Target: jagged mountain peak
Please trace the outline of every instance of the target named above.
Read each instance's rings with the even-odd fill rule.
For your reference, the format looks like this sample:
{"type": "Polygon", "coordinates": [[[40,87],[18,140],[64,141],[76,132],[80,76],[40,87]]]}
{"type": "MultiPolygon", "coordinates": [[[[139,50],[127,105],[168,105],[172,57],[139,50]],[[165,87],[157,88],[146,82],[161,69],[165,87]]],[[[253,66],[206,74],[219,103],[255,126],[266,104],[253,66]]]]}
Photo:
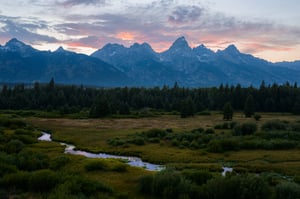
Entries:
{"type": "Polygon", "coordinates": [[[133,45],[129,47],[129,50],[133,50],[136,51],[136,50],[145,52],[149,52],[154,53],[154,51],[151,46],[147,43],[141,43],[143,44],[135,43],[133,45]]]}
{"type": "Polygon", "coordinates": [[[54,51],[57,53],[65,52],[64,48],[62,46],[61,45],[58,49],[57,47],[57,50],[54,51]]]}
{"type": "Polygon", "coordinates": [[[174,50],[178,49],[187,50],[191,50],[191,49],[187,41],[183,35],[182,37],[180,37],[174,41],[174,42],[170,48],[170,50],[172,49],[176,49],[174,50]]]}
{"type": "Polygon", "coordinates": [[[114,43],[110,43],[106,44],[103,48],[103,49],[106,48],[125,48],[123,45],[114,43]]]}
{"type": "Polygon", "coordinates": [[[13,38],[9,40],[6,44],[6,46],[14,44],[16,44],[27,45],[25,44],[17,39],[18,38],[13,38]]]}
{"type": "Polygon", "coordinates": [[[194,52],[200,52],[198,51],[202,52],[205,51],[206,52],[215,53],[210,49],[208,48],[203,44],[200,45],[194,48],[193,49],[194,52]]]}
{"type": "Polygon", "coordinates": [[[27,48],[25,47],[30,48],[28,47],[32,48],[28,45],[27,45],[24,43],[15,38],[14,38],[10,40],[5,44],[6,49],[7,48],[13,50],[21,49],[22,48],[27,48]]]}
{"type": "Polygon", "coordinates": [[[232,54],[236,54],[240,53],[240,52],[235,45],[232,44],[230,45],[225,49],[222,51],[225,52],[232,54]]]}
{"type": "Polygon", "coordinates": [[[2,49],[4,49],[6,51],[17,52],[21,54],[21,55],[26,57],[32,55],[32,53],[36,52],[38,51],[29,45],[27,45],[24,43],[15,38],[14,38],[10,40],[9,40],[2,49]]]}

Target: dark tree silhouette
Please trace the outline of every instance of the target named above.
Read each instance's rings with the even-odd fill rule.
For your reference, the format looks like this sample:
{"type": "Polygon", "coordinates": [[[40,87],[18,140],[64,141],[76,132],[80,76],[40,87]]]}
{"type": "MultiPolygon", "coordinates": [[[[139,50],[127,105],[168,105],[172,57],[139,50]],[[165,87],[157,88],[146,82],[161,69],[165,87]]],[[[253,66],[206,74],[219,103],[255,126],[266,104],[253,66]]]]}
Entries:
{"type": "Polygon", "coordinates": [[[244,107],[244,111],[245,117],[252,117],[250,116],[254,115],[255,111],[255,106],[254,99],[252,95],[249,95],[246,100],[245,103],[244,107]]]}
{"type": "Polygon", "coordinates": [[[232,120],[233,116],[233,112],[234,112],[232,107],[230,103],[231,102],[228,102],[224,105],[223,110],[223,119],[226,120],[232,120]]]}

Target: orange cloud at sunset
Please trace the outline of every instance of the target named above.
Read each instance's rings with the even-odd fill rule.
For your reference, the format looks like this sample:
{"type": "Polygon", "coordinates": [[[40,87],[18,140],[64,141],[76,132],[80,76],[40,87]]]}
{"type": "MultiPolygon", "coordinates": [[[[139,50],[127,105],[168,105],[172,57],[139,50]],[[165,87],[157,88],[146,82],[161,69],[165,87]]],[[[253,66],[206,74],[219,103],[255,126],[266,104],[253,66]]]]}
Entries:
{"type": "Polygon", "coordinates": [[[129,32],[120,32],[116,34],[116,38],[119,39],[127,41],[133,41],[135,37],[135,33],[129,32]]]}

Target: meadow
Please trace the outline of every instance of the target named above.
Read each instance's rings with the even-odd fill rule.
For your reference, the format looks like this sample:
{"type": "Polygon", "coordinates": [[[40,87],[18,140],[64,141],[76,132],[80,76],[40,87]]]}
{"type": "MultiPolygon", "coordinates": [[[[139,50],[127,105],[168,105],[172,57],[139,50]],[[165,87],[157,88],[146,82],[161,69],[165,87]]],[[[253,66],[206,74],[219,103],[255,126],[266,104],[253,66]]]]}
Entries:
{"type": "MultiPolygon", "coordinates": [[[[300,152],[299,145],[291,149],[265,150],[261,149],[255,150],[229,150],[218,153],[209,152],[206,148],[202,148],[196,149],[184,146],[174,147],[169,140],[161,140],[140,145],[128,143],[118,146],[113,146],[107,142],[112,139],[126,140],[127,138],[152,129],[171,129],[173,133],[184,134],[195,129],[213,129],[215,134],[228,137],[230,133],[231,129],[215,129],[216,125],[225,123],[221,114],[217,112],[213,112],[209,115],[199,115],[187,118],[181,118],[176,115],[163,115],[155,117],[134,119],[127,118],[123,119],[71,119],[61,118],[57,119],[35,118],[26,118],[27,121],[37,128],[42,130],[51,131],[54,140],[75,144],[78,148],[93,152],[104,152],[113,154],[117,154],[138,156],[147,161],[161,164],[177,168],[204,168],[210,170],[221,170],[223,165],[229,165],[243,171],[267,172],[278,172],[287,175],[300,175],[300,152]]],[[[261,113],[261,118],[258,122],[251,118],[245,118],[241,112],[234,115],[233,121],[237,123],[253,123],[257,124],[259,133],[262,125],[268,121],[278,120],[290,123],[299,123],[300,117],[288,114],[271,114],[261,113]]],[[[246,137],[241,138],[246,140],[246,137]]]]}
{"type": "MultiPolygon", "coordinates": [[[[300,157],[299,132],[300,116],[288,114],[270,113],[258,113],[262,116],[258,121],[253,118],[245,118],[242,113],[235,113],[232,121],[224,121],[222,113],[214,112],[186,118],[166,113],[150,117],[132,118],[73,119],[69,116],[48,118],[22,114],[22,116],[12,112],[2,112],[0,116],[1,125],[0,144],[1,152],[0,157],[2,161],[0,165],[2,171],[0,182],[1,186],[0,193],[2,198],[18,197],[23,198],[148,198],[219,198],[223,195],[229,196],[239,188],[245,195],[249,194],[245,186],[249,187],[254,186],[250,192],[260,198],[289,198],[282,194],[288,191],[292,193],[291,198],[299,195],[298,191],[300,179],[300,157]],[[142,168],[132,167],[117,159],[91,159],[75,155],[64,154],[64,146],[60,145],[59,141],[73,144],[79,149],[96,153],[103,152],[112,154],[137,156],[148,162],[164,165],[168,169],[160,172],[148,171],[142,168]],[[54,142],[36,141],[43,131],[51,133],[54,142]],[[251,126],[257,127],[250,134],[240,135],[235,133],[241,128],[251,126]],[[233,172],[225,177],[221,176],[223,166],[234,168],[233,172]],[[45,179],[49,179],[44,187],[39,186],[45,179]],[[213,191],[221,186],[225,186],[219,192],[213,191]]],[[[244,132],[250,132],[251,128],[244,132]]]]}

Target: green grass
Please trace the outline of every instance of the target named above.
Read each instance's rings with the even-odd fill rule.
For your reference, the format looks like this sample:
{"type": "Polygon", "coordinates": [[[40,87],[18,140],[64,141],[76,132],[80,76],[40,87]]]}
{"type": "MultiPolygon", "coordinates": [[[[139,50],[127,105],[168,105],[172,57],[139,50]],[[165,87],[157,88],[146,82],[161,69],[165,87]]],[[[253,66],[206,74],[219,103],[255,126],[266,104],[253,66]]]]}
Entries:
{"type": "MultiPolygon", "coordinates": [[[[220,124],[224,123],[221,114],[214,112],[209,115],[198,115],[194,117],[183,119],[175,115],[162,115],[158,117],[142,118],[136,119],[132,118],[118,119],[76,119],[27,118],[26,120],[38,128],[43,129],[50,129],[53,133],[53,139],[73,143],[79,148],[94,152],[104,152],[116,154],[140,156],[143,160],[150,162],[173,166],[180,165],[181,168],[200,167],[209,168],[208,164],[221,167],[223,163],[231,162],[233,167],[236,166],[247,170],[265,171],[268,168],[274,169],[279,172],[289,174],[300,174],[300,150],[282,150],[278,151],[266,150],[254,150],[232,151],[221,153],[210,153],[202,149],[194,150],[185,148],[171,147],[169,143],[165,142],[147,144],[140,146],[130,144],[118,147],[114,147],[107,144],[107,140],[118,137],[122,139],[140,132],[155,128],[162,129],[173,129],[174,132],[182,132],[199,128],[213,128],[216,124],[220,124]]],[[[260,121],[256,121],[252,118],[245,118],[241,112],[234,115],[233,121],[240,123],[251,122],[255,122],[259,127],[266,121],[277,119],[290,122],[300,121],[300,117],[287,114],[272,114],[260,113],[261,117],[260,121]]],[[[219,129],[215,133],[225,132],[225,134],[230,131],[219,129]]]]}
{"type": "MultiPolygon", "coordinates": [[[[51,131],[54,140],[72,143],[78,147],[85,150],[95,152],[104,152],[116,154],[139,156],[145,161],[166,165],[168,167],[183,170],[189,169],[206,170],[214,173],[214,175],[220,175],[223,165],[233,167],[235,172],[270,173],[291,177],[300,176],[300,149],[280,150],[250,150],[228,151],[221,153],[213,153],[209,152],[205,149],[194,149],[182,147],[174,147],[167,140],[156,143],[151,143],[147,142],[143,145],[126,144],[122,146],[110,146],[106,140],[115,138],[126,139],[139,133],[152,129],[172,129],[174,133],[183,133],[191,130],[200,128],[207,129],[212,128],[218,124],[223,124],[222,115],[213,111],[211,114],[200,115],[190,118],[183,119],[175,115],[163,115],[155,117],[134,119],[134,118],[79,119],[62,118],[26,117],[17,115],[1,114],[0,118],[18,118],[28,123],[38,129],[31,134],[36,139],[39,135],[41,130],[46,130],[51,131]]],[[[142,169],[144,168],[131,167],[119,160],[113,159],[91,159],[79,156],[64,154],[64,147],[56,142],[37,142],[26,145],[25,150],[46,155],[49,159],[49,168],[59,173],[78,175],[100,182],[112,188],[114,192],[107,197],[110,198],[127,198],[145,198],[145,195],[141,195],[138,191],[137,185],[141,177],[147,175],[155,173],[142,169]]],[[[271,114],[259,113],[263,116],[260,121],[256,121],[252,118],[244,118],[240,112],[234,115],[233,121],[238,123],[255,122],[259,127],[267,121],[278,119],[279,120],[289,122],[300,122],[300,117],[287,114],[271,114]]],[[[230,136],[230,130],[216,129],[215,134],[222,136],[230,136]]],[[[4,136],[22,136],[20,135],[15,135],[15,129],[3,129],[4,136]]],[[[41,196],[30,193],[24,197],[43,198],[41,196]]]]}

